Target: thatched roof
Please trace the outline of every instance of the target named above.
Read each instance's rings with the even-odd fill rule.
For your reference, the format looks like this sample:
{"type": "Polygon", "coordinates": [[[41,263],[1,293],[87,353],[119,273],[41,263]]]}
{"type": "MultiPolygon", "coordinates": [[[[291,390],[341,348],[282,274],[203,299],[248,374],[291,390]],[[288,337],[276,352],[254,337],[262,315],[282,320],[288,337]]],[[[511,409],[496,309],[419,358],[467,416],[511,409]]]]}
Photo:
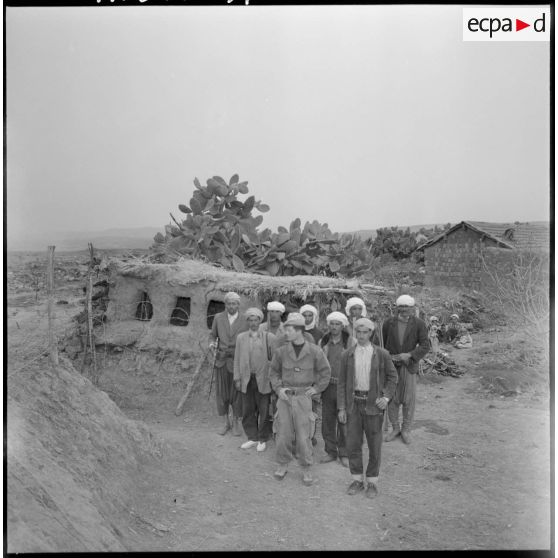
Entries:
{"type": "Polygon", "coordinates": [[[110,259],[107,265],[112,272],[122,276],[144,280],[170,284],[176,286],[189,286],[201,283],[212,283],[214,288],[224,292],[233,291],[254,297],[264,293],[293,293],[304,298],[315,292],[333,291],[358,294],[362,292],[359,285],[358,280],[305,275],[293,276],[269,276],[257,274],[231,271],[196,260],[186,260],[171,264],[160,264],[146,263],[140,260],[124,262],[116,259],[110,259]]]}

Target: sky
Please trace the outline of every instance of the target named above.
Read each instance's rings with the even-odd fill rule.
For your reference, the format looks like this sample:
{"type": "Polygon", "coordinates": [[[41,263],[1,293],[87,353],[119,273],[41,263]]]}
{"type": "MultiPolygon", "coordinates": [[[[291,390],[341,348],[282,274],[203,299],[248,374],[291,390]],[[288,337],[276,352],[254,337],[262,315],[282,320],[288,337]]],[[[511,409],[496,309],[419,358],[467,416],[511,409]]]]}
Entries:
{"type": "Polygon", "coordinates": [[[271,206],[263,224],[274,229],[295,219],[324,221],[336,232],[392,226],[480,220],[502,222],[549,219],[550,93],[549,42],[463,42],[462,37],[462,7],[442,5],[294,6],[117,6],[61,8],[6,8],[7,239],[39,235],[47,241],[49,232],[166,225],[180,202],[188,204],[194,188],[192,179],[239,174],[257,198],[271,206]]]}

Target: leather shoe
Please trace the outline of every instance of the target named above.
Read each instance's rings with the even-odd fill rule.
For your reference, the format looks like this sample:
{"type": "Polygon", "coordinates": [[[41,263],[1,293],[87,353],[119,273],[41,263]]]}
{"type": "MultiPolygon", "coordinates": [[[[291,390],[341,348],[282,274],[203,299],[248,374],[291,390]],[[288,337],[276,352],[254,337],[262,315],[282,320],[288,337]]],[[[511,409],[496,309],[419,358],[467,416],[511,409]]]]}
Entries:
{"type": "Polygon", "coordinates": [[[340,457],[340,461],[342,465],[343,466],[348,468],[349,466],[349,462],[348,457],[342,456],[344,457],[340,457]]]}
{"type": "Polygon", "coordinates": [[[311,472],[307,470],[304,470],[303,473],[302,481],[305,486],[311,486],[313,483],[313,478],[311,472]]]}
{"type": "Polygon", "coordinates": [[[348,488],[347,490],[347,494],[350,495],[354,495],[358,493],[359,492],[364,490],[364,483],[361,481],[354,480],[348,488]]]}
{"type": "Polygon", "coordinates": [[[401,431],[401,435],[402,441],[406,444],[411,444],[411,439],[410,432],[407,430],[403,430],[401,431]]]}
{"type": "Polygon", "coordinates": [[[331,455],[332,454],[326,454],[322,459],[321,457],[320,463],[325,464],[336,460],[336,457],[331,455]]]}
{"type": "Polygon", "coordinates": [[[378,491],[377,486],[373,483],[368,483],[367,488],[366,486],[365,496],[369,498],[374,498],[378,495],[378,491]]]}
{"type": "Polygon", "coordinates": [[[385,441],[388,442],[394,441],[401,433],[402,432],[398,429],[394,429],[385,437],[385,441]]]}
{"type": "Polygon", "coordinates": [[[280,465],[274,473],[274,477],[278,480],[283,480],[285,477],[288,471],[287,470],[287,466],[285,465],[280,465]]]}

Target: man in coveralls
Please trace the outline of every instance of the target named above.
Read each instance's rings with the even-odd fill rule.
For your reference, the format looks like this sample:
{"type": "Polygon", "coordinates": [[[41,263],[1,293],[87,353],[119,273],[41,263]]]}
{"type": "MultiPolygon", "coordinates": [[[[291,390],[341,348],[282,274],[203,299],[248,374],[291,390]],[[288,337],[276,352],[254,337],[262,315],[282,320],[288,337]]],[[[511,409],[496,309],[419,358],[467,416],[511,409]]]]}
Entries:
{"type": "Polygon", "coordinates": [[[291,313],[284,325],[287,343],[276,350],[273,356],[270,369],[270,379],[272,387],[278,396],[276,417],[274,422],[276,433],[276,458],[279,465],[274,474],[276,479],[281,480],[287,475],[288,464],[293,458],[293,450],[296,443],[296,454],[303,471],[303,483],[308,486],[313,483],[311,468],[313,461],[313,450],[311,440],[315,430],[315,416],[312,410],[312,402],[311,397],[325,390],[329,384],[331,369],[324,352],[316,345],[309,342],[304,338],[305,324],[304,317],[298,313],[291,313]]]}

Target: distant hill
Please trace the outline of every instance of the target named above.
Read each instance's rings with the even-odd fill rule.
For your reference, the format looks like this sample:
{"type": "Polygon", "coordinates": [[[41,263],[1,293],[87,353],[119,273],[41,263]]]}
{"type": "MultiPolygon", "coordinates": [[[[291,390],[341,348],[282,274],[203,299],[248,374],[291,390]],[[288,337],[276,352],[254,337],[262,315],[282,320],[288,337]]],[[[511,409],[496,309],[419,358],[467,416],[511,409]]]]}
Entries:
{"type": "Polygon", "coordinates": [[[7,251],[44,251],[48,245],[55,245],[58,251],[75,251],[87,249],[87,245],[90,241],[97,249],[147,249],[153,242],[153,237],[159,232],[164,233],[164,227],[149,227],[114,229],[109,229],[102,231],[52,231],[39,235],[30,234],[24,238],[10,237],[10,232],[8,226],[7,237],[7,251]]]}
{"type": "MultiPolygon", "coordinates": [[[[86,250],[88,242],[92,242],[95,247],[101,249],[147,249],[152,245],[154,236],[159,232],[164,233],[164,227],[115,228],[99,231],[50,231],[40,234],[34,234],[32,230],[23,238],[10,235],[10,229],[8,226],[7,235],[7,251],[44,251],[48,245],[55,245],[58,251],[75,251],[86,250]]],[[[376,229],[354,231],[349,234],[358,234],[362,239],[375,238],[376,229]]],[[[409,227],[412,232],[419,230],[423,227],[432,228],[436,225],[414,225],[409,227]]],[[[406,226],[401,226],[400,229],[406,229],[406,226]]]]}

